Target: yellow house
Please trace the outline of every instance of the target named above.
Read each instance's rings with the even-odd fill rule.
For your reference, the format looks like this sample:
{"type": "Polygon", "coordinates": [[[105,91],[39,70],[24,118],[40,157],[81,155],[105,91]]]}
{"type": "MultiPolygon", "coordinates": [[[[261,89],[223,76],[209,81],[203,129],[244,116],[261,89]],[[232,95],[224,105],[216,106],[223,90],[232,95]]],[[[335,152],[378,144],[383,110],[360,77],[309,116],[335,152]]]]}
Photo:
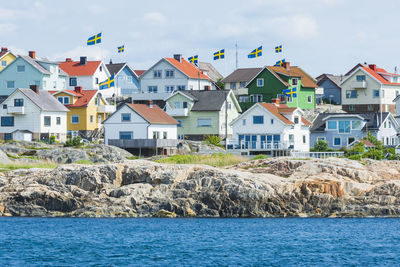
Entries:
{"type": "Polygon", "coordinates": [[[56,99],[63,104],[70,110],[67,114],[67,134],[73,136],[78,133],[82,136],[87,137],[91,136],[91,133],[102,127],[102,123],[109,115],[115,111],[115,106],[109,104],[101,95],[98,90],[82,90],[82,87],[75,87],[75,90],[50,91],[56,99]]]}
{"type": "Polygon", "coordinates": [[[0,53],[0,71],[1,71],[13,61],[17,58],[16,57],[12,52],[7,49],[7,47],[2,47],[0,53]]]}

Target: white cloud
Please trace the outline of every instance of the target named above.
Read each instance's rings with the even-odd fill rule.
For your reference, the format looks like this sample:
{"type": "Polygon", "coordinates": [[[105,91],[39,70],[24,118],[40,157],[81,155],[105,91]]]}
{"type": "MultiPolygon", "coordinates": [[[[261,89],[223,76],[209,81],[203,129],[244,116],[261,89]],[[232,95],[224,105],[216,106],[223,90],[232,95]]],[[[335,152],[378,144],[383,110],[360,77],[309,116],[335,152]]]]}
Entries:
{"type": "Polygon", "coordinates": [[[158,12],[149,12],[144,14],[144,18],[146,21],[155,23],[164,22],[166,21],[166,19],[164,15],[158,12]]]}
{"type": "Polygon", "coordinates": [[[61,52],[59,53],[53,54],[51,58],[54,60],[65,60],[65,58],[71,58],[74,60],[79,60],[80,56],[85,56],[90,60],[99,60],[109,58],[110,53],[109,50],[105,49],[100,49],[102,48],[98,45],[96,46],[86,46],[88,47],[79,46],[65,52],[61,52]]]}

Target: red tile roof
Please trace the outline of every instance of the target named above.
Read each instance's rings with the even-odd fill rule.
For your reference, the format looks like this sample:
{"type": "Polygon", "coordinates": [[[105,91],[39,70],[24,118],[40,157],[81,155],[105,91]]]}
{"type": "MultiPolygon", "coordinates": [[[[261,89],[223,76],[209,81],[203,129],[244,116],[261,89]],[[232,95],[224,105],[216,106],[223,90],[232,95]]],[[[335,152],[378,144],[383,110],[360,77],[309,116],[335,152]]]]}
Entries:
{"type": "Polygon", "coordinates": [[[387,80],[381,75],[377,72],[384,73],[390,76],[394,74],[391,74],[387,72],[387,71],[381,68],[376,68],[376,71],[375,71],[369,67],[363,66],[362,69],[369,73],[372,76],[376,79],[383,84],[400,85],[400,83],[393,83],[387,80]]]}
{"type": "Polygon", "coordinates": [[[173,58],[163,58],[180,70],[189,77],[195,79],[199,79],[197,78],[208,80],[210,80],[210,78],[203,73],[202,73],[200,69],[199,69],[194,65],[185,60],[182,56],[181,58],[181,62],[173,58]],[[200,73],[200,77],[199,75],[200,73]]]}
{"type": "Polygon", "coordinates": [[[301,117],[301,119],[302,123],[308,126],[311,126],[312,124],[312,123],[303,117],[301,117]]]}
{"type": "Polygon", "coordinates": [[[134,71],[138,77],[140,76],[145,72],[147,71],[145,70],[134,70],[134,71]]]}
{"type": "Polygon", "coordinates": [[[81,65],[79,61],[64,61],[66,62],[61,62],[59,65],[60,68],[70,76],[89,76],[93,75],[99,66],[101,62],[102,61],[87,61],[86,65],[81,65]]]}
{"type": "MultiPolygon", "coordinates": [[[[268,66],[267,68],[272,71],[278,74],[280,74],[292,77],[300,77],[301,79],[301,83],[303,87],[313,88],[317,88],[319,86],[313,81],[315,80],[299,67],[295,66],[291,66],[290,69],[285,69],[284,67],[280,66],[268,66]]],[[[283,82],[287,85],[288,85],[287,82],[283,82]]]]}
{"type": "MultiPolygon", "coordinates": [[[[265,108],[272,113],[282,121],[287,124],[289,124],[291,125],[295,123],[291,121],[285,117],[282,113],[292,113],[298,108],[293,108],[289,107],[285,104],[279,104],[279,106],[276,105],[272,103],[258,103],[260,104],[265,108]]],[[[311,127],[312,123],[303,117],[301,117],[301,122],[306,125],[311,127]]]]}
{"type": "Polygon", "coordinates": [[[178,124],[178,122],[162,110],[156,105],[155,105],[151,108],[148,106],[144,104],[126,104],[130,107],[141,116],[150,123],[155,124],[178,124]]]}
{"type": "Polygon", "coordinates": [[[83,107],[87,106],[92,99],[96,94],[99,91],[97,90],[82,90],[81,93],[77,93],[76,91],[72,90],[64,90],[60,91],[48,91],[53,95],[63,92],[67,92],[73,94],[73,95],[78,97],[78,98],[75,103],[68,105],[64,105],[69,108],[78,107],[83,107]]]}

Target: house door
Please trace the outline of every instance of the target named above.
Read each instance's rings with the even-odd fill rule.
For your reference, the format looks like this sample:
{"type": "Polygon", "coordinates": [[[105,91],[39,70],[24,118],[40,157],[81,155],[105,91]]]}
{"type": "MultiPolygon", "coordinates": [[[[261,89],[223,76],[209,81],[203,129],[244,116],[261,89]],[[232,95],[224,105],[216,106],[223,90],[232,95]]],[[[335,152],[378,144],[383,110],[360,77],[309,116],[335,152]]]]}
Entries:
{"type": "Polygon", "coordinates": [[[260,137],[261,143],[261,147],[259,148],[264,149],[266,148],[266,136],[265,135],[261,135],[260,137]]]}
{"type": "Polygon", "coordinates": [[[98,115],[98,128],[101,128],[102,116],[100,115],[98,115]]]}
{"type": "Polygon", "coordinates": [[[250,135],[246,135],[245,138],[245,148],[248,149],[249,148],[250,140],[250,135]]]}
{"type": "Polygon", "coordinates": [[[256,149],[257,141],[257,135],[252,135],[251,138],[251,147],[252,149],[256,149]]]}

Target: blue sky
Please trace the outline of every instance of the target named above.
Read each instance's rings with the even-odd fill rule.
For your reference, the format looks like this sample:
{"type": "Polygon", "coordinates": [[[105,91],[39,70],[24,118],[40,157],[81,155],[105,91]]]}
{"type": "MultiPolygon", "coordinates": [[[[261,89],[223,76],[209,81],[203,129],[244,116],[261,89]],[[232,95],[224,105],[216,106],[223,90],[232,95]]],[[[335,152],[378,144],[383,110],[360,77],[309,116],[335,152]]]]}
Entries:
{"type": "Polygon", "coordinates": [[[251,67],[271,65],[283,57],[293,65],[299,65],[314,77],[322,73],[344,74],[358,62],[374,63],[393,72],[395,66],[400,67],[398,16],[400,9],[400,2],[396,0],[366,0],[362,1],[340,0],[290,0],[272,1],[266,0],[228,1],[224,0],[212,1],[161,1],[155,0],[147,1],[71,0],[67,1],[45,0],[31,1],[27,0],[3,1],[0,10],[0,45],[9,47],[17,53],[25,53],[34,49],[39,57],[46,57],[53,60],[62,60],[69,56],[76,59],[85,54],[90,59],[103,58],[107,63],[111,57],[114,62],[127,61],[136,69],[146,69],[163,57],[170,57],[175,53],[183,54],[185,58],[198,54],[201,61],[212,62],[221,73],[228,74],[235,69],[235,42],[238,42],[239,67],[251,67]],[[88,37],[99,32],[103,34],[102,47],[85,46],[88,37]],[[263,46],[263,57],[255,59],[247,59],[247,53],[261,45],[263,46]],[[223,48],[227,51],[225,60],[212,61],[212,53],[223,48]],[[283,44],[284,53],[278,55],[272,50],[276,44],[283,44]],[[117,46],[125,44],[125,53],[117,54],[117,46]]]}

